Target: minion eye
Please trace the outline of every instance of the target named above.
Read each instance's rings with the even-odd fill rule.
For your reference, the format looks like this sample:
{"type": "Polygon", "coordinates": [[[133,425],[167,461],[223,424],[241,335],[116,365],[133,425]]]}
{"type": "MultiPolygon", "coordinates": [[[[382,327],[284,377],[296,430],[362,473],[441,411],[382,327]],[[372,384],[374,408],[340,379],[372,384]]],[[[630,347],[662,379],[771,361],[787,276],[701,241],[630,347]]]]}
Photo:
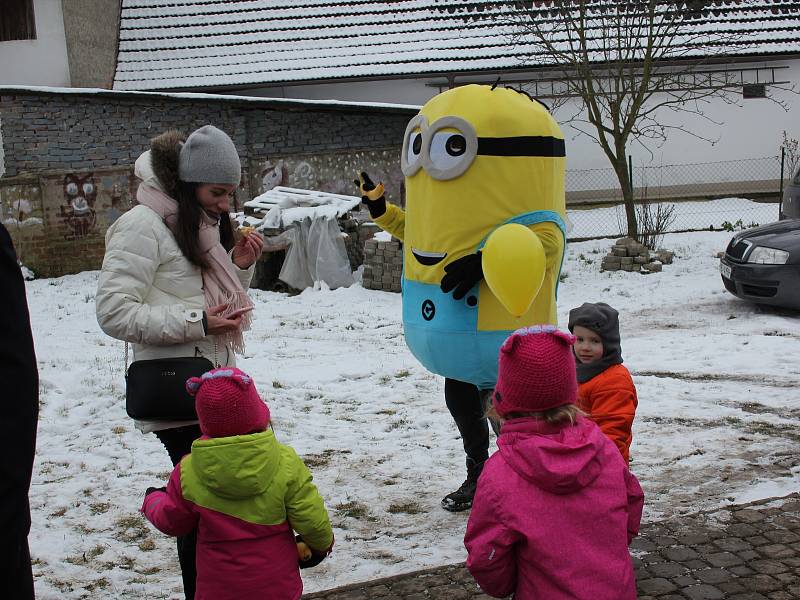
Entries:
{"type": "Polygon", "coordinates": [[[466,150],[466,140],[461,134],[450,135],[445,143],[445,150],[448,155],[455,157],[461,156],[466,150]]]}
{"type": "Polygon", "coordinates": [[[432,137],[429,152],[430,165],[426,166],[426,170],[432,177],[440,179],[450,179],[461,175],[469,166],[474,158],[475,154],[470,155],[466,152],[468,148],[466,137],[459,132],[445,131],[438,131],[432,137]]]}
{"type": "Polygon", "coordinates": [[[439,180],[448,180],[458,177],[468,169],[477,155],[478,145],[478,139],[473,126],[462,118],[454,116],[445,116],[433,123],[428,130],[424,132],[423,149],[423,168],[433,178],[439,180]]]}
{"type": "Polygon", "coordinates": [[[422,131],[416,131],[411,134],[408,146],[406,161],[410,164],[418,160],[422,149],[422,131]]]}
{"type": "Polygon", "coordinates": [[[422,115],[418,115],[411,119],[407,126],[403,144],[403,148],[401,156],[401,169],[405,176],[409,177],[413,175],[418,171],[422,164],[421,158],[423,154],[424,140],[428,124],[426,118],[422,115]]]}

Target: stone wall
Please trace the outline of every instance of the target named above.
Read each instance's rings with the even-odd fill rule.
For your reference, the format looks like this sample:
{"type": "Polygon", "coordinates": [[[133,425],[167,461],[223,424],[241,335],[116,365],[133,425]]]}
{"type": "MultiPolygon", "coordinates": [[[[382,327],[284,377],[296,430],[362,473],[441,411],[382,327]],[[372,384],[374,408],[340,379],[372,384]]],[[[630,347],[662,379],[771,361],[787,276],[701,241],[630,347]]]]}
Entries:
{"type": "Polygon", "coordinates": [[[134,160],[149,147],[149,139],[172,127],[188,132],[211,122],[232,136],[242,159],[243,177],[237,196],[238,205],[276,185],[306,187],[328,192],[354,194],[353,178],[362,168],[387,184],[390,200],[402,202],[402,177],[398,163],[404,128],[414,110],[401,108],[314,103],[193,94],[174,95],[122,92],[38,91],[0,88],[0,153],[4,163],[0,168],[0,219],[10,231],[23,262],[38,275],[51,277],[100,267],[106,227],[135,203],[136,180],[131,171],[134,160]]]}

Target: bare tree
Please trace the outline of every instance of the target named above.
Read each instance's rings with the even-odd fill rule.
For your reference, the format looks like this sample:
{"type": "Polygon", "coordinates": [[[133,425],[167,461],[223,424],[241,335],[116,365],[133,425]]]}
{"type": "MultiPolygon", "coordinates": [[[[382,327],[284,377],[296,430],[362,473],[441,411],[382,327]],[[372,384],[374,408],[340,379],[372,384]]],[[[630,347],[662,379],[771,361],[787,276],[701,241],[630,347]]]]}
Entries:
{"type": "Polygon", "coordinates": [[[746,31],[722,31],[704,19],[706,9],[728,11],[718,3],[705,0],[666,1],[648,0],[476,1],[465,0],[465,20],[486,20],[504,25],[514,47],[527,57],[521,66],[532,66],[549,75],[530,83],[529,91],[540,97],[552,96],[558,109],[571,97],[577,100],[575,113],[561,121],[598,142],[611,164],[619,181],[625,205],[628,236],[639,238],[633,185],[627,158],[629,146],[634,140],[647,149],[650,143],[664,143],[670,130],[679,130],[710,142],[714,141],[680,121],[671,125],[664,120],[665,109],[715,121],[706,111],[713,97],[731,104],[737,104],[743,90],[739,72],[726,69],[718,62],[743,42],[746,31]],[[549,93],[541,94],[540,83],[550,80],[549,93]]]}
{"type": "Polygon", "coordinates": [[[800,166],[800,140],[791,137],[784,129],[782,145],[784,152],[785,167],[784,170],[784,177],[787,182],[791,181],[797,173],[800,166]]]}

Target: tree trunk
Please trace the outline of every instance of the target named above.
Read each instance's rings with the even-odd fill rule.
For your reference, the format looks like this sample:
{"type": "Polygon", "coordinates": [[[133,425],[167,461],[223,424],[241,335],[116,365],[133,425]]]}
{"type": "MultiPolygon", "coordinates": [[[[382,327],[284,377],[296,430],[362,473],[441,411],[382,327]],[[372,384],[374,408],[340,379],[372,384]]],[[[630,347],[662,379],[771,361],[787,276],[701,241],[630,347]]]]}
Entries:
{"type": "Polygon", "coordinates": [[[621,152],[615,157],[614,164],[614,169],[619,181],[623,196],[623,200],[625,208],[627,229],[626,235],[634,239],[638,239],[638,228],[633,189],[631,184],[625,152],[621,152]]]}

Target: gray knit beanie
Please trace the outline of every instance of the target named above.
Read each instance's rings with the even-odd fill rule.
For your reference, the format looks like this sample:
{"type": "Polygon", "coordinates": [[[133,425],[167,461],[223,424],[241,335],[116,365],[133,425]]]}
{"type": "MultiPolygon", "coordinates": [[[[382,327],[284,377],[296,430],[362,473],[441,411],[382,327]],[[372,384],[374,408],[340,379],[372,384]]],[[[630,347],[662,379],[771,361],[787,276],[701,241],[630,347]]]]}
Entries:
{"type": "Polygon", "coordinates": [[[219,129],[211,125],[206,125],[193,132],[185,141],[180,151],[179,164],[179,179],[186,182],[229,184],[239,185],[241,177],[241,164],[235,145],[229,136],[219,129]]]}

